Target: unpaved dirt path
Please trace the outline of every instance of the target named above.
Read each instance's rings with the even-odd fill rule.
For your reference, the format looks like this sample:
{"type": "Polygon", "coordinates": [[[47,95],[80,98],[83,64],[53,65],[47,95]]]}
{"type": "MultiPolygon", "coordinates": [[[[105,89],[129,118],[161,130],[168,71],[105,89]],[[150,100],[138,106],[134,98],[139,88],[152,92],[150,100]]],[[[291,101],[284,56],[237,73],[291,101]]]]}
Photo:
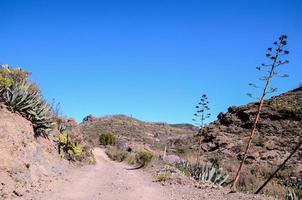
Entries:
{"type": "Polygon", "coordinates": [[[51,192],[44,194],[44,199],[57,200],[127,200],[164,200],[168,199],[162,190],[163,188],[159,184],[152,182],[152,178],[147,174],[139,170],[131,171],[125,169],[130,167],[124,164],[111,161],[104,152],[104,150],[98,148],[93,151],[96,159],[96,165],[84,167],[73,171],[67,177],[68,182],[63,182],[54,186],[51,192]]]}
{"type": "Polygon", "coordinates": [[[228,194],[228,190],[218,189],[198,189],[192,186],[176,185],[172,185],[162,186],[161,184],[154,182],[154,178],[149,174],[143,170],[137,170],[131,171],[125,169],[130,167],[123,163],[118,163],[110,160],[105,153],[103,149],[95,148],[94,153],[96,160],[96,165],[81,167],[83,168],[74,168],[67,175],[56,181],[53,181],[49,186],[50,191],[45,192],[41,195],[35,195],[34,200],[238,200],[236,199],[247,200],[253,199],[262,200],[268,200],[273,198],[257,196],[250,196],[242,194],[228,194]]]}

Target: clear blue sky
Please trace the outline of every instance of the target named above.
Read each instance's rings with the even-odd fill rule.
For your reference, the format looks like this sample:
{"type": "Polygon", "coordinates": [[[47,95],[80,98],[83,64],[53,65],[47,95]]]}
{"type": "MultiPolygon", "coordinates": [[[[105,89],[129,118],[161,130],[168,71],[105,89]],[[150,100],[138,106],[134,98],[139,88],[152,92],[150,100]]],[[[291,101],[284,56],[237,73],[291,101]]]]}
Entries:
{"type": "Polygon", "coordinates": [[[265,51],[280,34],[286,33],[289,37],[290,64],[281,70],[291,75],[288,79],[273,80],[273,84],[279,87],[279,93],[297,87],[302,81],[302,0],[240,0],[236,1],[200,0],[136,0],[114,0],[100,1],[84,0],[80,1],[72,0],[0,0],[1,18],[0,16],[1,32],[0,64],[6,63],[14,66],[18,65],[32,72],[32,79],[39,84],[45,97],[50,100],[54,98],[61,103],[63,114],[81,121],[84,116],[91,114],[99,116],[122,113],[147,121],[166,121],[172,123],[191,122],[195,106],[203,92],[208,94],[214,120],[220,111],[226,111],[228,106],[245,104],[251,100],[244,94],[253,91],[247,84],[255,81],[259,75],[255,68],[265,61],[265,51]]]}

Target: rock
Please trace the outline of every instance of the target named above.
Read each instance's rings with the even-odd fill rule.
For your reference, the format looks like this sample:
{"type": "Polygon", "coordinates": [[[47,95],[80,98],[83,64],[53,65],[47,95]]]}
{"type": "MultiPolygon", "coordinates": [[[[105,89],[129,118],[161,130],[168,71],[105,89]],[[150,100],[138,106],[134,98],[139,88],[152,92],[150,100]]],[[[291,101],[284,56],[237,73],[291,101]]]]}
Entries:
{"type": "Polygon", "coordinates": [[[232,106],[228,108],[228,112],[234,114],[234,113],[238,112],[239,108],[235,106],[232,106]]]}
{"type": "Polygon", "coordinates": [[[82,121],[83,125],[85,123],[89,123],[97,120],[98,118],[92,115],[89,115],[85,117],[84,118],[82,121]]]}
{"type": "Polygon", "coordinates": [[[266,149],[270,151],[273,150],[275,150],[277,148],[275,143],[273,141],[269,141],[265,146],[266,149]]]}
{"type": "Polygon", "coordinates": [[[119,137],[117,140],[116,146],[117,148],[118,149],[123,151],[132,152],[132,148],[128,145],[125,139],[119,137]]]}
{"type": "Polygon", "coordinates": [[[280,153],[279,155],[278,151],[274,150],[270,151],[269,151],[262,154],[260,158],[262,160],[280,160],[280,153]]]}
{"type": "Polygon", "coordinates": [[[17,196],[18,197],[22,197],[23,195],[19,192],[15,190],[13,190],[13,194],[17,196]]]}
{"type": "MultiPolygon", "coordinates": [[[[248,163],[247,170],[252,170],[255,165],[259,166],[261,171],[261,166],[273,167],[280,164],[290,153],[296,145],[297,139],[301,137],[302,129],[302,87],[298,88],[265,101],[256,130],[256,136],[253,141],[248,154],[247,163],[248,163]],[[258,137],[261,137],[261,144],[258,137]]],[[[203,156],[211,157],[214,152],[219,152],[222,158],[223,163],[237,162],[242,159],[243,152],[251,130],[259,104],[257,103],[251,103],[243,106],[232,106],[228,108],[228,112],[219,114],[217,120],[204,128],[202,133],[203,137],[202,146],[204,150],[203,156]]],[[[302,174],[302,162],[301,157],[302,153],[298,153],[289,161],[288,165],[293,167],[289,169],[291,174],[293,174],[297,177],[302,174]]]]}

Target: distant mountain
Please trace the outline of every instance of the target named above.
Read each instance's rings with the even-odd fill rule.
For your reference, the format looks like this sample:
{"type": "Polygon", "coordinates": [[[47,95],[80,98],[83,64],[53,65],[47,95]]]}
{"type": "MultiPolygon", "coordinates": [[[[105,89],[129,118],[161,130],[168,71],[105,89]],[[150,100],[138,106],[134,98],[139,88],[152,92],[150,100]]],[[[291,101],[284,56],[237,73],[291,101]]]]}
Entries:
{"type": "Polygon", "coordinates": [[[167,123],[161,122],[146,122],[124,115],[115,115],[102,117],[98,118],[90,115],[84,118],[83,122],[81,123],[82,131],[84,135],[89,142],[94,145],[98,145],[98,135],[102,133],[112,133],[116,135],[121,138],[134,142],[148,145],[154,148],[163,148],[168,142],[171,138],[178,137],[186,135],[193,135],[196,133],[196,129],[191,125],[183,124],[175,125],[171,125],[167,123]]]}
{"type": "Polygon", "coordinates": [[[173,127],[180,128],[190,130],[195,130],[199,129],[195,126],[191,124],[187,123],[184,123],[180,124],[169,124],[173,127]]]}

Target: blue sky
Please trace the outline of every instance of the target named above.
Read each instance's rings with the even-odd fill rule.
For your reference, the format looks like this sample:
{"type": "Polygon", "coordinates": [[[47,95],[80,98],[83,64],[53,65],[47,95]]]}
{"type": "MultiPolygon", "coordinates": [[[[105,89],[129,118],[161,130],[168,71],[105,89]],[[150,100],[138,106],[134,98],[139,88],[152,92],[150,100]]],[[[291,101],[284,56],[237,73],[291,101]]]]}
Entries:
{"type": "Polygon", "coordinates": [[[41,87],[44,97],[49,100],[54,99],[61,104],[63,114],[81,121],[84,116],[91,114],[98,116],[122,113],[147,121],[166,121],[172,123],[191,122],[195,106],[203,92],[208,95],[214,121],[219,112],[224,111],[231,105],[240,105],[252,101],[245,94],[249,92],[256,92],[247,85],[251,82],[255,82],[260,75],[254,68],[266,61],[265,54],[267,49],[281,33],[289,36],[289,56],[290,64],[279,70],[290,75],[289,79],[274,79],[273,84],[278,86],[280,93],[297,87],[302,81],[302,47],[302,2],[298,0],[249,0],[228,1],[208,0],[170,0],[136,0],[85,1],[67,0],[0,0],[1,17],[0,21],[1,27],[0,36],[1,40],[0,63],[6,63],[14,66],[18,65],[32,72],[32,79],[41,87]]]}

